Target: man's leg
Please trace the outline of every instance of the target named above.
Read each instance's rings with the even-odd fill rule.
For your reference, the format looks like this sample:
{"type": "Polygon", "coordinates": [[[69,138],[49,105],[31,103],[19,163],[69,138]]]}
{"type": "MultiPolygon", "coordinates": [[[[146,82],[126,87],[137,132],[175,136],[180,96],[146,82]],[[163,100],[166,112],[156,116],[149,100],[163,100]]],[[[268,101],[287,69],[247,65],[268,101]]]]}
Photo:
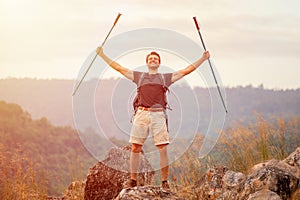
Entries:
{"type": "Polygon", "coordinates": [[[130,178],[123,186],[123,188],[127,188],[136,186],[137,184],[137,175],[139,167],[139,158],[142,147],[149,134],[149,126],[148,128],[149,122],[149,115],[147,111],[139,110],[135,113],[133,124],[130,135],[130,139],[129,141],[131,144],[130,165],[130,178]]]}
{"type": "Polygon", "coordinates": [[[139,166],[139,156],[142,149],[142,145],[137,144],[133,143],[132,144],[130,159],[130,165],[131,179],[133,180],[137,180],[137,173],[139,166]]]}
{"type": "Polygon", "coordinates": [[[161,145],[157,145],[158,151],[159,149],[160,157],[160,161],[161,173],[161,177],[162,181],[164,181],[168,180],[169,161],[168,157],[167,148],[167,144],[163,144],[161,145]]]}
{"type": "Polygon", "coordinates": [[[130,188],[137,186],[137,174],[139,166],[139,155],[141,151],[142,147],[143,146],[138,144],[132,143],[130,158],[130,179],[127,180],[123,185],[123,189],[130,188]]]}

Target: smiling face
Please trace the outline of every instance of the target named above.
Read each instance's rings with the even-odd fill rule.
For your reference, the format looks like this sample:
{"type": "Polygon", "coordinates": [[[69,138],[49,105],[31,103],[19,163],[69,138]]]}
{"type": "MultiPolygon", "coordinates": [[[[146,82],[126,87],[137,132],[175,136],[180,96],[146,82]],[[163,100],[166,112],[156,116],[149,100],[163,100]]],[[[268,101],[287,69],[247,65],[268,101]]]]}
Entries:
{"type": "Polygon", "coordinates": [[[158,69],[157,68],[159,67],[160,63],[160,58],[159,54],[155,52],[151,52],[148,56],[147,54],[146,61],[146,63],[148,67],[153,69],[154,68],[158,69]]]}

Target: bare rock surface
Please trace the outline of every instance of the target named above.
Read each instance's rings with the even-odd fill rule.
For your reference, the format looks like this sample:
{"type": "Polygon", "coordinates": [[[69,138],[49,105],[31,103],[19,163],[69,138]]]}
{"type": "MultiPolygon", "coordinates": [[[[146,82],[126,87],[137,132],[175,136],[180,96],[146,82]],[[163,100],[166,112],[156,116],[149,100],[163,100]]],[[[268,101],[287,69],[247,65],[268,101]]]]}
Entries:
{"type": "Polygon", "coordinates": [[[199,180],[195,185],[197,197],[204,200],[208,199],[229,200],[235,200],[274,199],[288,200],[293,198],[298,197],[300,182],[300,148],[297,148],[296,151],[291,154],[285,159],[281,161],[276,160],[272,160],[261,163],[254,166],[252,168],[247,175],[245,175],[239,172],[233,172],[222,166],[209,169],[199,180]]]}
{"type": "MultiPolygon", "coordinates": [[[[130,162],[130,152],[131,146],[129,145],[122,148],[113,148],[109,151],[104,160],[99,162],[89,170],[84,191],[84,200],[106,200],[115,198],[120,192],[122,190],[123,184],[126,180],[130,178],[130,162]]],[[[141,185],[147,185],[151,184],[154,175],[154,171],[150,164],[147,160],[143,154],[142,154],[140,158],[140,165],[138,177],[138,183],[141,185]]]]}
{"type": "Polygon", "coordinates": [[[247,177],[241,192],[239,193],[240,199],[247,199],[248,196],[263,189],[267,189],[276,193],[280,196],[281,199],[285,200],[291,198],[292,194],[296,191],[299,186],[299,177],[295,176],[295,172],[293,168],[287,164],[283,162],[275,160],[273,160],[254,166],[251,171],[247,177]]]}
{"type": "Polygon", "coordinates": [[[276,193],[269,190],[261,190],[257,192],[254,192],[256,193],[250,195],[248,199],[249,200],[281,200],[281,199],[276,193]]]}
{"type": "Polygon", "coordinates": [[[185,200],[182,198],[178,197],[175,193],[162,191],[160,187],[158,186],[140,186],[142,187],[137,187],[125,189],[122,190],[115,200],[160,200],[185,200]]]}

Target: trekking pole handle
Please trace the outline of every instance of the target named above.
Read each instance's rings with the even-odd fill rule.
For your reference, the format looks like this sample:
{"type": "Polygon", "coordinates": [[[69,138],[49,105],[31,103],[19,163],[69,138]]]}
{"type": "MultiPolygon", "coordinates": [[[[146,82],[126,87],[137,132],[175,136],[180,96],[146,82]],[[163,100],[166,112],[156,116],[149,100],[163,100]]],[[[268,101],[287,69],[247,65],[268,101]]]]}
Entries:
{"type": "Polygon", "coordinates": [[[203,39],[201,34],[199,25],[197,21],[196,17],[193,17],[196,27],[198,31],[199,37],[200,35],[201,42],[205,51],[207,50],[203,39]]]}
{"type": "Polygon", "coordinates": [[[200,30],[196,17],[193,17],[193,19],[195,23],[197,30],[200,30]]]}
{"type": "Polygon", "coordinates": [[[116,19],[115,18],[114,26],[115,26],[119,19],[122,14],[120,13],[118,13],[118,15],[116,19]]]}

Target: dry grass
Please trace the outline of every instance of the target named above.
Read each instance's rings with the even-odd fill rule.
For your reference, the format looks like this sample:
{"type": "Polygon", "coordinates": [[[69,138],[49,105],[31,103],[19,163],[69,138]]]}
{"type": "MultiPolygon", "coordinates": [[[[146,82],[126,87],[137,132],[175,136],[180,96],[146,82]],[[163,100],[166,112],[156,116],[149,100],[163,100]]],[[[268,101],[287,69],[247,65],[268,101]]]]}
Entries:
{"type": "Polygon", "coordinates": [[[68,160],[69,171],[73,181],[70,183],[69,187],[65,190],[63,195],[65,200],[83,200],[84,198],[84,193],[85,183],[81,180],[85,180],[85,177],[83,177],[83,168],[84,170],[83,162],[80,156],[77,156],[77,157],[76,161],[68,160]]]}
{"type": "MultiPolygon", "coordinates": [[[[225,131],[223,131],[217,144],[212,153],[204,159],[199,160],[196,155],[201,144],[203,138],[201,138],[194,142],[191,149],[184,154],[181,158],[171,165],[171,177],[173,180],[173,189],[182,197],[186,199],[198,199],[197,195],[191,185],[198,181],[205,170],[216,165],[224,165],[232,170],[241,172],[247,174],[248,170],[256,164],[272,159],[283,160],[298,147],[300,146],[300,118],[292,118],[285,120],[280,117],[273,118],[272,120],[266,120],[259,115],[256,115],[256,121],[245,125],[239,124],[233,128],[229,128],[225,131]]],[[[296,193],[294,199],[299,197],[299,190],[296,196],[296,193]]]]}
{"type": "Polygon", "coordinates": [[[242,172],[246,172],[254,165],[261,162],[272,159],[282,160],[286,157],[300,145],[300,139],[299,120],[293,118],[287,121],[286,121],[279,117],[274,119],[270,122],[265,120],[260,116],[257,115],[256,122],[248,125],[240,125],[229,129],[223,132],[217,145],[222,147],[221,157],[226,158],[224,162],[230,169],[242,172]]]}
{"type": "Polygon", "coordinates": [[[0,198],[4,200],[9,200],[16,199],[20,200],[35,199],[47,199],[46,190],[46,179],[42,172],[36,172],[34,167],[35,163],[32,162],[26,155],[22,155],[22,151],[19,150],[14,153],[11,153],[4,149],[3,146],[0,146],[0,172],[1,176],[0,185],[0,198]]]}
{"type": "MultiPolygon", "coordinates": [[[[0,172],[1,176],[0,185],[0,199],[3,200],[45,200],[48,198],[47,193],[47,184],[48,182],[46,174],[42,170],[38,170],[39,166],[39,162],[34,162],[19,148],[13,152],[9,151],[2,146],[0,146],[0,172]]],[[[82,162],[79,157],[73,164],[70,159],[68,165],[69,167],[70,175],[74,181],[70,184],[69,188],[63,194],[66,200],[82,200],[84,195],[84,183],[77,180],[84,180],[81,174],[83,169],[82,162]]]]}
{"type": "Polygon", "coordinates": [[[204,167],[200,160],[197,156],[198,152],[198,147],[203,143],[203,137],[200,135],[196,135],[190,149],[187,149],[183,155],[173,163],[171,164],[170,169],[170,174],[169,176],[171,181],[171,185],[172,191],[176,192],[179,196],[185,199],[190,200],[194,200],[198,199],[195,189],[194,185],[197,180],[203,175],[202,169],[204,167]]]}

